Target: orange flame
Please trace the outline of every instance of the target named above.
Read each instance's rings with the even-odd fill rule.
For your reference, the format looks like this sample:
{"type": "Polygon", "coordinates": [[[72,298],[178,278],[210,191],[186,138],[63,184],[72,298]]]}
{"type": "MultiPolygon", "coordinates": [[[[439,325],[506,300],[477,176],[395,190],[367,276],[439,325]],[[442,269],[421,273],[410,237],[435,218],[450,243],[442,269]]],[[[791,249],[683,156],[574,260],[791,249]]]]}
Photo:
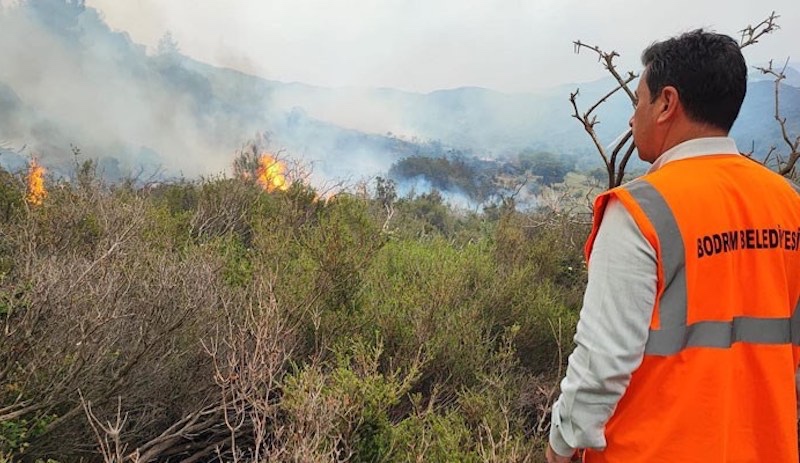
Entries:
{"type": "Polygon", "coordinates": [[[38,164],[33,158],[30,163],[27,178],[27,193],[26,200],[33,205],[41,205],[44,199],[47,195],[44,185],[44,177],[45,169],[38,164]]]}
{"type": "Polygon", "coordinates": [[[256,180],[259,185],[268,192],[272,192],[276,190],[285,191],[289,188],[289,183],[286,177],[286,165],[282,162],[276,159],[269,154],[265,153],[259,157],[259,164],[257,170],[257,176],[256,180]]]}

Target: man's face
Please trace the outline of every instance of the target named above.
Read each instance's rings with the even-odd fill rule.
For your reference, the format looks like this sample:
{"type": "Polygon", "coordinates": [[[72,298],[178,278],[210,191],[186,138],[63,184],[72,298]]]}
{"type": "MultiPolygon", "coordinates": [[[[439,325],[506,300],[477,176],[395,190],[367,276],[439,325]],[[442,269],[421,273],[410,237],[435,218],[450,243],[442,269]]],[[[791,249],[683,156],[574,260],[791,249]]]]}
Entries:
{"type": "Polygon", "coordinates": [[[645,69],[640,78],[636,89],[637,103],[629,123],[632,129],[634,142],[636,146],[640,159],[650,163],[654,162],[661,153],[658,152],[658,144],[656,138],[655,123],[657,115],[655,111],[656,102],[651,102],[651,94],[646,83],[648,69],[645,69]]]}

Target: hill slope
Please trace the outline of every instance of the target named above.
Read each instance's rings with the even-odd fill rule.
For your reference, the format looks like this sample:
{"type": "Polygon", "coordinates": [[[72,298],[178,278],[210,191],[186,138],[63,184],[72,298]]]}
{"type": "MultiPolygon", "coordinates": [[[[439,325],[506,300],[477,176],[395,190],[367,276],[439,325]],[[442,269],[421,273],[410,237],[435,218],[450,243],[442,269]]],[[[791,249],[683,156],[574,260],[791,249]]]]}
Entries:
{"type": "MultiPolygon", "coordinates": [[[[569,84],[544,93],[508,94],[480,88],[459,88],[420,94],[387,89],[327,88],[272,81],[201,63],[180,54],[178,45],[166,38],[155,52],[150,53],[123,33],[112,31],[94,9],[67,0],[31,0],[0,11],[0,61],[14,65],[0,67],[0,141],[15,147],[25,146],[55,172],[67,172],[74,161],[71,146],[79,146],[85,156],[99,159],[102,172],[112,179],[139,172],[194,176],[229,170],[236,149],[268,132],[271,150],[284,150],[286,155],[313,164],[318,180],[385,173],[396,160],[415,154],[437,155],[451,148],[483,158],[505,158],[526,150],[548,151],[577,158],[585,168],[597,163],[591,142],[573,118],[568,96],[577,86],[569,84]]],[[[755,76],[733,135],[746,151],[755,142],[756,152],[767,152],[769,145],[780,143],[780,133],[772,115],[773,96],[772,83],[755,76]]],[[[621,93],[610,100],[600,111],[598,133],[605,144],[626,129],[632,105],[621,93]]],[[[795,132],[800,128],[800,88],[786,85],[782,89],[783,110],[795,132]]],[[[610,79],[580,85],[580,106],[584,110],[614,85],[610,79]]],[[[796,83],[798,72],[790,67],[786,83],[796,83]]],[[[10,156],[0,156],[0,162],[9,167],[10,156]]]]}

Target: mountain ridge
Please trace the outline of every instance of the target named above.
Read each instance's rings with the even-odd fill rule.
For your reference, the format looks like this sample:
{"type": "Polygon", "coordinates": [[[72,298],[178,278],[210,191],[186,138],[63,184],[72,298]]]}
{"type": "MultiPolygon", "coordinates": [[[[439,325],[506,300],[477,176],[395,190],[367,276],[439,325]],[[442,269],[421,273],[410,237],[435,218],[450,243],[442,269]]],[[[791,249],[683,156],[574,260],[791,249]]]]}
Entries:
{"type": "MultiPolygon", "coordinates": [[[[143,166],[172,175],[206,175],[229,169],[236,151],[253,139],[269,140],[266,150],[280,151],[318,168],[318,180],[357,175],[369,176],[387,172],[394,162],[412,154],[440,155],[452,150],[483,158],[508,158],[527,150],[548,151],[578,159],[583,168],[600,165],[591,141],[573,116],[568,94],[579,88],[578,106],[582,112],[615,85],[611,77],[580,84],[569,83],[539,92],[509,93],[469,86],[420,93],[388,88],[331,88],[261,78],[234,69],[218,67],[181,55],[176,44],[169,44],[151,55],[124,32],[112,31],[96,10],[63,0],[27,2],[0,12],[0,59],[11,63],[17,57],[27,57],[20,69],[0,68],[0,139],[18,147],[25,144],[49,167],[67,172],[74,163],[71,146],[79,146],[85,155],[105,161],[109,178],[119,178],[143,166]]],[[[743,146],[756,142],[759,153],[780,142],[779,128],[772,117],[773,84],[761,78],[750,81],[748,95],[733,134],[743,146]]],[[[624,92],[618,92],[598,110],[598,135],[605,144],[627,129],[632,106],[624,92]]],[[[790,67],[782,88],[782,106],[793,133],[800,130],[800,88],[788,84],[800,81],[800,73],[790,67]]]]}

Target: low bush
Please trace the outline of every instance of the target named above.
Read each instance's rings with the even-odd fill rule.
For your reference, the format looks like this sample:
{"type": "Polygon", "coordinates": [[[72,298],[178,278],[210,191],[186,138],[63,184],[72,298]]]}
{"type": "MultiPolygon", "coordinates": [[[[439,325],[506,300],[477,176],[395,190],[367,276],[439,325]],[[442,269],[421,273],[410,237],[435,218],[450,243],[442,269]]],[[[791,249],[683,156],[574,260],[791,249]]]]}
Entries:
{"type": "Polygon", "coordinates": [[[7,181],[0,213],[0,385],[0,459],[29,462],[38,459],[128,461],[304,461],[403,462],[536,461],[546,432],[547,412],[575,323],[585,276],[579,243],[587,228],[570,217],[502,210],[491,216],[453,211],[435,197],[397,199],[343,193],[326,201],[302,184],[268,194],[248,179],[218,178],[136,189],[131,182],[113,186],[99,181],[88,166],[70,183],[47,184],[49,195],[41,206],[25,204],[21,182],[7,181]]]}

